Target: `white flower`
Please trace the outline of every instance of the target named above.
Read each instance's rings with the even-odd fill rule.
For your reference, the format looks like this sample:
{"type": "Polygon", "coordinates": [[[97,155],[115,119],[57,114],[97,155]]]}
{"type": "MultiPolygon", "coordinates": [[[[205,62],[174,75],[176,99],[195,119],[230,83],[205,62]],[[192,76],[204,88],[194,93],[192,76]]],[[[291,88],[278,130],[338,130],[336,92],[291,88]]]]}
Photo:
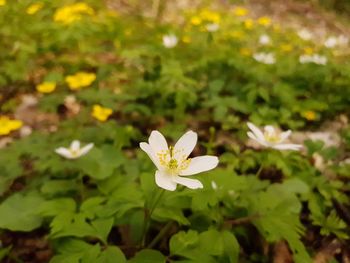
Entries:
{"type": "Polygon", "coordinates": [[[173,34],[168,34],[170,35],[164,35],[163,38],[163,45],[167,48],[172,48],[176,46],[178,42],[178,38],[173,34]]]}
{"type": "Polygon", "coordinates": [[[219,24],[215,23],[211,23],[209,24],[208,24],[205,26],[207,31],[210,32],[216,32],[219,28],[219,24]]]}
{"type": "Polygon", "coordinates": [[[197,133],[190,131],[186,132],[177,142],[174,147],[168,145],[163,135],[157,131],[152,131],[152,132],[147,143],[143,142],[140,143],[140,148],[147,153],[150,158],[157,168],[155,175],[156,184],[160,187],[167,190],[174,191],[178,183],[192,189],[203,188],[202,184],[199,180],[186,178],[187,176],[210,170],[214,168],[218,165],[218,158],[214,156],[204,156],[189,158],[188,157],[196,145],[197,139],[197,133]]]}
{"type": "Polygon", "coordinates": [[[310,63],[314,63],[320,65],[326,65],[327,63],[327,57],[319,55],[320,54],[314,54],[312,55],[302,55],[299,57],[299,61],[301,64],[310,63]]]}
{"type": "Polygon", "coordinates": [[[261,53],[257,53],[253,54],[253,58],[257,61],[265,64],[273,64],[275,63],[275,59],[274,54],[270,53],[266,53],[262,52],[261,53]]]}
{"type": "Polygon", "coordinates": [[[76,140],[74,140],[71,144],[69,148],[60,147],[56,149],[55,150],[56,153],[68,159],[76,159],[86,154],[93,148],[94,144],[92,143],[90,143],[85,146],[81,148],[80,147],[80,141],[76,140]]]}
{"type": "Polygon", "coordinates": [[[271,41],[269,36],[265,34],[263,35],[261,35],[259,39],[259,43],[262,45],[266,45],[270,44],[271,41]]]}
{"type": "Polygon", "coordinates": [[[330,37],[328,38],[327,38],[324,44],[325,47],[329,48],[333,48],[338,45],[338,39],[335,37],[330,37]]]}
{"type": "Polygon", "coordinates": [[[312,33],[306,29],[303,29],[297,32],[297,33],[300,38],[307,41],[312,39],[313,37],[312,33]]]}
{"type": "Polygon", "coordinates": [[[247,132],[248,137],[252,139],[262,145],[266,147],[268,147],[279,150],[299,150],[302,146],[303,145],[293,144],[289,144],[283,142],[290,136],[291,132],[290,130],[283,132],[279,132],[272,126],[268,125],[264,127],[264,132],[263,132],[253,124],[249,122],[247,124],[249,128],[250,130],[252,130],[247,132]]]}
{"type": "Polygon", "coordinates": [[[341,35],[337,37],[332,36],[327,38],[324,44],[325,47],[329,48],[333,48],[337,46],[344,46],[348,44],[349,40],[346,36],[342,35],[341,35]]]}

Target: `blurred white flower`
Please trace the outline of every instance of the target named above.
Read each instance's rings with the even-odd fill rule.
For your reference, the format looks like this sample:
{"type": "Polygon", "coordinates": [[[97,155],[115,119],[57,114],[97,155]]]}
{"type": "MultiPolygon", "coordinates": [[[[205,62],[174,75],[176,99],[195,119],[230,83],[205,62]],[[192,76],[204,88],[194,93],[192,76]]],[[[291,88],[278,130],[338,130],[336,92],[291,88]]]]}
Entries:
{"type": "Polygon", "coordinates": [[[253,54],[253,58],[257,61],[265,64],[274,64],[276,61],[274,56],[275,55],[271,53],[267,53],[261,52],[262,53],[257,53],[253,54]]]}
{"type": "Polygon", "coordinates": [[[318,54],[314,54],[312,55],[302,55],[299,57],[299,61],[301,64],[310,63],[314,63],[320,65],[326,65],[328,60],[327,61],[327,57],[318,54]]]}
{"type": "Polygon", "coordinates": [[[80,141],[76,140],[74,140],[71,144],[69,148],[60,147],[56,149],[55,150],[56,153],[68,159],[76,159],[86,154],[93,148],[94,144],[92,143],[90,143],[85,146],[81,148],[80,147],[80,141]]]}
{"type": "Polygon", "coordinates": [[[263,35],[261,35],[259,39],[259,43],[262,45],[266,45],[270,44],[271,41],[269,36],[265,34],[263,35]]]}
{"type": "Polygon", "coordinates": [[[301,29],[303,30],[299,30],[297,33],[300,38],[307,41],[312,39],[313,38],[313,34],[309,31],[306,29],[301,29]]]}
{"type": "Polygon", "coordinates": [[[178,42],[178,38],[174,34],[170,34],[168,35],[164,35],[163,38],[163,45],[167,48],[172,48],[176,46],[178,42]]]}
{"type": "Polygon", "coordinates": [[[248,122],[247,124],[249,128],[250,130],[252,130],[247,132],[248,137],[252,139],[262,145],[266,147],[268,147],[279,150],[299,150],[302,146],[303,145],[296,144],[292,144],[284,143],[286,139],[290,136],[291,132],[291,130],[290,130],[283,132],[279,132],[272,126],[268,125],[264,127],[264,131],[263,132],[257,127],[252,123],[248,122]]]}
{"type": "Polygon", "coordinates": [[[324,43],[324,46],[328,48],[333,48],[337,46],[344,46],[348,44],[349,40],[346,36],[342,35],[341,35],[337,37],[332,36],[327,38],[324,43]]]}
{"type": "Polygon", "coordinates": [[[210,170],[214,168],[218,165],[218,158],[215,156],[204,156],[189,158],[188,157],[194,148],[197,142],[197,133],[190,131],[186,132],[177,142],[174,147],[168,145],[163,135],[157,131],[152,131],[148,141],[148,143],[142,142],[140,144],[140,148],[147,153],[150,158],[157,168],[155,175],[156,184],[160,187],[167,190],[174,191],[178,183],[192,189],[203,188],[202,184],[199,180],[186,178],[187,176],[210,170]]]}
{"type": "Polygon", "coordinates": [[[216,32],[219,28],[219,24],[215,23],[211,23],[209,24],[208,24],[205,26],[207,31],[210,32],[216,32]]]}
{"type": "Polygon", "coordinates": [[[333,47],[337,46],[338,42],[338,39],[335,37],[330,37],[328,38],[327,38],[324,44],[325,47],[330,48],[335,48],[333,47]]]}
{"type": "Polygon", "coordinates": [[[213,190],[217,190],[218,188],[218,187],[215,181],[211,181],[211,185],[213,189],[213,190]]]}

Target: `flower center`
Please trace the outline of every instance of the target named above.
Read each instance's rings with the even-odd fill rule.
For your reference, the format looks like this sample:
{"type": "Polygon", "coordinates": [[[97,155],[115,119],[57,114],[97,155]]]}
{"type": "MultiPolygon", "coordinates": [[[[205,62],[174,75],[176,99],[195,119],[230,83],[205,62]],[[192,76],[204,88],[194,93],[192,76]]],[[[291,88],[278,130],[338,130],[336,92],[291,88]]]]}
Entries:
{"type": "Polygon", "coordinates": [[[74,150],[70,149],[70,154],[71,152],[72,157],[77,157],[79,154],[79,150],[74,150]]]}
{"type": "Polygon", "coordinates": [[[265,140],[268,142],[272,143],[276,143],[280,141],[281,139],[280,140],[280,135],[274,132],[266,132],[265,130],[264,134],[265,140]]]}
{"type": "Polygon", "coordinates": [[[158,153],[157,152],[158,159],[160,164],[165,168],[166,172],[172,175],[177,175],[181,171],[187,168],[188,168],[189,164],[190,164],[191,160],[190,158],[186,158],[185,154],[181,156],[180,153],[184,151],[182,150],[177,150],[175,151],[173,146],[170,146],[168,150],[164,150],[158,153]]]}

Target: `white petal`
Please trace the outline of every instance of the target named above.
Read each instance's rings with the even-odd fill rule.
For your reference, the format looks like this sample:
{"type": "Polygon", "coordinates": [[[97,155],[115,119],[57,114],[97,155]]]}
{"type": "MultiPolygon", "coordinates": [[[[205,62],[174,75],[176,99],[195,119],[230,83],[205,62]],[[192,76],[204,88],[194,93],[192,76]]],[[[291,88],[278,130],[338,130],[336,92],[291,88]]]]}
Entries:
{"type": "Polygon", "coordinates": [[[196,174],[213,169],[217,166],[219,161],[218,157],[214,156],[210,156],[206,155],[208,156],[203,156],[192,158],[188,167],[184,170],[180,171],[179,175],[186,175],[184,176],[196,174]]]}
{"type": "Polygon", "coordinates": [[[80,141],[76,140],[75,140],[71,143],[70,148],[72,151],[78,151],[80,148],[80,141]]]}
{"type": "Polygon", "coordinates": [[[249,128],[254,134],[258,140],[263,141],[265,140],[265,138],[263,134],[260,129],[253,124],[254,123],[247,122],[247,124],[249,128]]]}
{"type": "Polygon", "coordinates": [[[93,143],[89,143],[91,144],[88,144],[82,148],[81,148],[79,152],[79,156],[82,156],[86,154],[93,148],[94,144],[93,143]]]}
{"type": "Polygon", "coordinates": [[[166,140],[162,134],[158,131],[152,131],[150,136],[149,139],[149,144],[154,153],[154,154],[158,153],[162,151],[168,151],[168,146],[166,140]]]}
{"type": "Polygon", "coordinates": [[[193,150],[197,142],[197,137],[198,139],[197,133],[196,133],[192,131],[188,131],[177,141],[174,147],[175,158],[179,160],[180,159],[186,159],[190,154],[193,150]]]}
{"type": "Polygon", "coordinates": [[[69,149],[61,147],[56,149],[55,148],[55,152],[60,155],[68,159],[73,159],[75,158],[72,154],[69,149]]]}
{"type": "Polygon", "coordinates": [[[178,176],[174,176],[172,179],[173,181],[177,183],[185,186],[191,189],[194,189],[203,188],[203,186],[201,182],[199,180],[186,178],[178,176]]]}
{"type": "Polygon", "coordinates": [[[282,142],[286,140],[290,135],[291,134],[291,130],[287,130],[289,131],[282,132],[280,135],[280,141],[282,142]]]}
{"type": "Polygon", "coordinates": [[[275,128],[274,127],[270,125],[266,125],[264,128],[265,131],[269,134],[276,134],[275,128]]]}
{"type": "Polygon", "coordinates": [[[302,149],[302,145],[294,144],[278,144],[271,147],[278,150],[300,150],[301,147],[302,149]]]}
{"type": "Polygon", "coordinates": [[[157,185],[162,188],[170,191],[174,191],[176,189],[177,183],[172,180],[172,176],[171,175],[167,175],[163,173],[162,172],[157,170],[155,176],[155,180],[157,185]]]}
{"type": "Polygon", "coordinates": [[[141,142],[139,145],[141,149],[145,152],[156,166],[158,169],[159,170],[163,170],[160,168],[162,168],[156,156],[155,155],[155,154],[149,144],[145,143],[146,142],[141,142]]]}
{"type": "Polygon", "coordinates": [[[247,132],[248,137],[260,144],[264,146],[268,146],[265,140],[261,140],[256,137],[253,133],[249,131],[250,132],[247,132]]]}

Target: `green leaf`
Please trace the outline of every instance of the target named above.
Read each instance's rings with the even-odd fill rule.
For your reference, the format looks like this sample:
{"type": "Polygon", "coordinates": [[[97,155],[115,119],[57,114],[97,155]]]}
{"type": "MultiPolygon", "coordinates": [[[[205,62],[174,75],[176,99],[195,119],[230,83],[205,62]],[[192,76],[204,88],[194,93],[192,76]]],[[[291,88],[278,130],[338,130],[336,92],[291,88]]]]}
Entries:
{"type": "Polygon", "coordinates": [[[224,250],[226,255],[227,254],[229,258],[229,262],[232,263],[237,263],[238,261],[240,246],[236,238],[231,232],[227,231],[223,231],[222,233],[222,237],[224,245],[224,250]]]}
{"type": "Polygon", "coordinates": [[[120,247],[112,246],[108,246],[101,254],[98,258],[97,257],[96,263],[125,263],[126,261],[126,259],[123,253],[119,248],[120,247]]]}
{"type": "Polygon", "coordinates": [[[152,215],[152,219],[153,218],[156,220],[162,221],[167,220],[173,220],[183,225],[189,225],[190,223],[188,219],[184,216],[182,210],[171,207],[160,207],[155,209],[152,215]]]}
{"type": "Polygon", "coordinates": [[[131,263],[165,263],[166,261],[166,259],[164,255],[158,251],[149,249],[145,249],[140,251],[134,257],[127,262],[131,263]]]}
{"type": "Polygon", "coordinates": [[[4,201],[0,206],[0,228],[7,229],[14,231],[30,231],[40,226],[42,222],[43,218],[39,214],[39,209],[38,209],[43,202],[42,198],[37,196],[31,195],[24,196],[20,194],[14,194],[4,201]]]}

